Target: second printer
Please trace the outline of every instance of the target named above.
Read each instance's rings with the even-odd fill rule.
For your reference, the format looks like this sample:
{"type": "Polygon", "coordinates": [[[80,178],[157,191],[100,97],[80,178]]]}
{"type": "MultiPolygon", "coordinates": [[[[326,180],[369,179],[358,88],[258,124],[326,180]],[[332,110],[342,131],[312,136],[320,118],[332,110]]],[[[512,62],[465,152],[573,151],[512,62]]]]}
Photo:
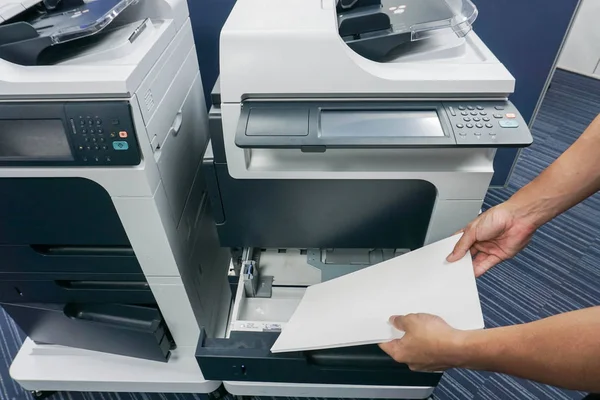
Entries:
{"type": "Polygon", "coordinates": [[[205,378],[223,381],[228,391],[237,395],[394,398],[426,398],[433,392],[442,374],[411,372],[406,365],[398,365],[375,346],[306,352],[272,354],[269,350],[309,286],[361,269],[452,235],[479,214],[494,172],[493,161],[499,147],[525,147],[532,143],[531,133],[516,107],[508,99],[515,86],[515,79],[471,29],[478,10],[469,0],[360,0],[351,2],[328,0],[238,0],[222,31],[220,55],[221,74],[210,114],[212,154],[204,156],[205,174],[221,245],[231,249],[239,282],[224,338],[201,337],[196,356],[205,378]]]}

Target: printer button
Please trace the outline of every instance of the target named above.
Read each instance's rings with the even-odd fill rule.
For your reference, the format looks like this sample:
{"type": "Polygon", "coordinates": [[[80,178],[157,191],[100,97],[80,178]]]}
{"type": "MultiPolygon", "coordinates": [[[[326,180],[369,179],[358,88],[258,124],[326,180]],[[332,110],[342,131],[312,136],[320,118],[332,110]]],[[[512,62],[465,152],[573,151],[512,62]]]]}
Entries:
{"type": "Polygon", "coordinates": [[[119,133],[119,137],[122,138],[126,138],[128,137],[128,133],[125,131],[120,131],[119,133]]]}
{"type": "Polygon", "coordinates": [[[498,119],[502,119],[503,117],[503,115],[501,114],[494,114],[494,116],[493,114],[494,118],[498,119]]]}
{"type": "Polygon", "coordinates": [[[464,118],[463,118],[465,122],[470,122],[471,120],[471,118],[470,117],[466,117],[464,118]]]}
{"type": "Polygon", "coordinates": [[[474,127],[473,124],[469,123],[465,125],[467,126],[465,127],[469,128],[473,128],[474,127]]]}
{"type": "Polygon", "coordinates": [[[478,117],[474,117],[473,120],[473,121],[478,122],[482,120],[478,117]]]}
{"type": "Polygon", "coordinates": [[[483,121],[488,122],[490,121],[490,118],[489,117],[485,117],[484,116],[483,121]]]}
{"type": "Polygon", "coordinates": [[[474,111],[470,113],[472,116],[477,116],[478,114],[478,113],[474,111]]]}
{"type": "Polygon", "coordinates": [[[128,142],[124,141],[115,141],[111,144],[113,144],[113,149],[119,151],[129,150],[128,149],[128,142]]]}
{"type": "Polygon", "coordinates": [[[476,109],[472,106],[467,106],[468,110],[474,110],[476,109]]]}
{"type": "Polygon", "coordinates": [[[479,105],[480,106],[475,107],[479,110],[484,110],[484,107],[479,105]]]}
{"type": "Polygon", "coordinates": [[[486,128],[493,128],[493,125],[490,123],[488,123],[484,126],[486,126],[486,128]]]}
{"type": "Polygon", "coordinates": [[[476,126],[478,128],[483,128],[483,125],[481,123],[477,123],[476,126]]]}
{"type": "Polygon", "coordinates": [[[462,105],[458,106],[458,109],[461,110],[461,111],[466,109],[466,107],[462,105]]]}
{"type": "Polygon", "coordinates": [[[519,125],[518,121],[514,120],[502,120],[498,122],[502,128],[518,128],[519,126],[519,125]]]}
{"type": "Polygon", "coordinates": [[[482,112],[481,110],[480,115],[485,116],[487,115],[487,112],[483,111],[482,112]]]}
{"type": "Polygon", "coordinates": [[[101,128],[97,128],[96,131],[99,135],[100,134],[104,133],[103,129],[101,128]]]}
{"type": "Polygon", "coordinates": [[[495,106],[495,109],[498,110],[503,110],[506,108],[503,106],[495,106]]]}
{"type": "Polygon", "coordinates": [[[455,125],[457,126],[456,127],[460,129],[464,128],[464,125],[459,123],[455,125]]]}
{"type": "Polygon", "coordinates": [[[463,111],[462,110],[461,115],[466,116],[470,115],[469,114],[467,111],[463,111]]]}
{"type": "Polygon", "coordinates": [[[102,124],[102,120],[97,117],[95,118],[97,118],[95,122],[96,122],[96,125],[100,125],[102,124]]]}

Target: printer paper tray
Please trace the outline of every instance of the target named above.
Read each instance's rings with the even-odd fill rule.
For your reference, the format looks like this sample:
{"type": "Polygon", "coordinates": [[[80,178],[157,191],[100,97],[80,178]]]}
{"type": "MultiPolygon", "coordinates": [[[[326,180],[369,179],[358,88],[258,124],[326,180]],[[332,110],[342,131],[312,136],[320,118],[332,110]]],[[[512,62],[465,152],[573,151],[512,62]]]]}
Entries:
{"type": "Polygon", "coordinates": [[[406,365],[398,364],[375,345],[304,352],[296,352],[273,354],[270,350],[282,328],[292,315],[302,298],[306,287],[321,280],[320,270],[308,264],[306,254],[298,250],[279,250],[262,251],[256,267],[256,277],[261,276],[267,287],[272,277],[274,282],[270,293],[258,291],[257,297],[247,295],[247,278],[241,273],[230,315],[229,330],[225,338],[210,338],[202,331],[197,347],[196,358],[205,378],[210,380],[229,381],[357,385],[405,386],[436,386],[443,374],[437,373],[420,373],[411,371],[406,365]]]}

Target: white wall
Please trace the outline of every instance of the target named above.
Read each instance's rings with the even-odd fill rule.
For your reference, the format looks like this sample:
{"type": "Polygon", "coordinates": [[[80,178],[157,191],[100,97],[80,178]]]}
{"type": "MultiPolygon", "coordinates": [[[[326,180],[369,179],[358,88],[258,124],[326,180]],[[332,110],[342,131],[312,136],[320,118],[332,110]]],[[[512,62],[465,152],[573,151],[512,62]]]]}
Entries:
{"type": "Polygon", "coordinates": [[[570,71],[600,79],[600,0],[581,0],[580,6],[560,56],[557,67],[570,71]]]}

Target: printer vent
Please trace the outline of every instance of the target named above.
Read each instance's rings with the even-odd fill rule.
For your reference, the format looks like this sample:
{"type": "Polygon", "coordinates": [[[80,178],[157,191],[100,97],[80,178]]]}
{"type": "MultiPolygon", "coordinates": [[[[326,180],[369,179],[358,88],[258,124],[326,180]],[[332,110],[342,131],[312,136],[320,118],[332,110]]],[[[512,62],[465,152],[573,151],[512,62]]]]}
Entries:
{"type": "Polygon", "coordinates": [[[149,88],[147,92],[146,92],[144,100],[145,100],[145,104],[147,111],[152,111],[155,105],[152,92],[149,88]]]}

